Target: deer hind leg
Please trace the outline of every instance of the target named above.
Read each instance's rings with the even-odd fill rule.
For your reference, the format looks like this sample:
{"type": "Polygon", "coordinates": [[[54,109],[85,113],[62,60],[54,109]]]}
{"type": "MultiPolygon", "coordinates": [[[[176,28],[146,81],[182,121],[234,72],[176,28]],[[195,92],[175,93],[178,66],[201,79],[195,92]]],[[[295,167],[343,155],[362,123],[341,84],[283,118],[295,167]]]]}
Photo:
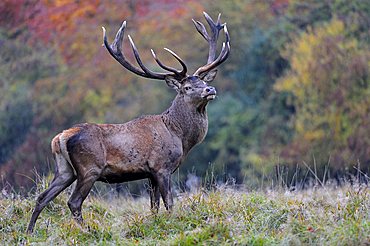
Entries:
{"type": "Polygon", "coordinates": [[[73,172],[72,168],[65,158],[60,154],[55,153],[55,159],[57,163],[57,168],[55,176],[48,189],[41,194],[39,196],[36,202],[36,205],[33,212],[28,226],[27,233],[32,233],[37,219],[41,212],[49,202],[53,200],[57,196],[65,189],[73,183],[76,178],[73,172]]]}
{"type": "Polygon", "coordinates": [[[66,147],[72,164],[77,174],[77,181],[76,186],[68,202],[69,207],[73,217],[79,224],[83,224],[83,219],[81,209],[83,203],[94,184],[99,178],[106,164],[105,156],[106,156],[105,148],[101,141],[103,135],[99,135],[100,131],[99,128],[81,130],[69,138],[66,142],[66,147]],[[90,132],[96,130],[93,134],[90,132]]]}
{"type": "Polygon", "coordinates": [[[99,175],[93,174],[89,175],[87,175],[82,178],[78,178],[76,186],[68,202],[68,205],[74,219],[77,223],[81,224],[83,223],[83,219],[81,210],[82,204],[88,195],[96,180],[98,179],[99,175]]]}
{"type": "Polygon", "coordinates": [[[95,158],[88,154],[86,155],[78,156],[80,155],[72,156],[72,162],[75,166],[81,168],[77,168],[77,181],[76,186],[68,202],[68,205],[74,219],[77,223],[82,224],[83,220],[81,209],[82,205],[84,201],[88,195],[94,184],[99,178],[103,168],[103,163],[99,158],[95,158]],[[87,169],[88,165],[91,168],[87,169]]]}

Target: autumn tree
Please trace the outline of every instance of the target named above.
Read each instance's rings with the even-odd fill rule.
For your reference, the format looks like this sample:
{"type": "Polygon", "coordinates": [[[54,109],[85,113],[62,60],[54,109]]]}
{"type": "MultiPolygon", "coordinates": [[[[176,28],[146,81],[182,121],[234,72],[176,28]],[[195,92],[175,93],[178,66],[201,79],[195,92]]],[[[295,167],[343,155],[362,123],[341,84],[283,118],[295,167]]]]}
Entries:
{"type": "Polygon", "coordinates": [[[280,78],[275,88],[280,91],[286,91],[292,93],[292,103],[296,110],[294,121],[295,135],[293,141],[283,150],[283,157],[291,161],[305,160],[308,164],[314,157],[320,165],[322,173],[326,163],[330,162],[330,166],[336,170],[354,166],[358,162],[368,166],[369,162],[370,147],[367,133],[370,107],[369,100],[369,88],[370,82],[368,61],[370,57],[369,49],[362,48],[357,40],[346,36],[345,26],[339,19],[333,18],[329,23],[316,28],[310,29],[292,42],[286,50],[285,54],[291,65],[291,69],[284,77],[280,78]]]}

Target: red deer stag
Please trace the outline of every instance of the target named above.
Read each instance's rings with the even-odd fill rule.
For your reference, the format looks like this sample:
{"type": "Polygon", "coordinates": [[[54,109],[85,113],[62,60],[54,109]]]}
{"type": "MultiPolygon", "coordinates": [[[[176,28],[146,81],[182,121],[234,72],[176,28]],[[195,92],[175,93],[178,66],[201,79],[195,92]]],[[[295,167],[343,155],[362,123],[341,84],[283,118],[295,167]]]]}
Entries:
{"type": "Polygon", "coordinates": [[[51,143],[52,152],[55,158],[56,164],[55,177],[46,191],[39,195],[27,231],[32,233],[37,219],[43,208],[61,192],[69,186],[77,179],[75,188],[68,202],[73,217],[78,223],[82,223],[81,206],[96,181],[111,183],[123,182],[148,178],[150,182],[150,193],[151,209],[156,212],[159,208],[161,195],[167,210],[171,210],[173,203],[171,191],[171,175],[179,166],[191,149],[203,140],[207,132],[208,126],[206,107],[209,101],[214,99],[216,95],[215,88],[207,84],[215,78],[217,70],[214,69],[226,60],[230,51],[230,38],[225,24],[220,24],[220,14],[216,23],[208,14],[204,13],[205,18],[210,27],[210,35],[201,22],[192,20],[197,30],[209,44],[209,51],[207,64],[197,69],[194,74],[188,75],[186,66],[183,60],[171,50],[165,49],[183,66],[181,71],[163,64],[157,57],[153,50],[150,50],[155,60],[160,67],[169,72],[165,73],[152,72],[143,64],[133,40],[128,36],[136,61],[141,69],[131,64],[122,53],[121,48],[126,22],[120,27],[112,44],[108,43],[104,27],[103,26],[104,45],[108,51],[123,67],[140,76],[152,79],[164,80],[168,86],[176,90],[177,94],[170,107],[160,115],[149,115],[138,118],[123,124],[79,124],[56,135],[51,143]],[[226,39],[222,46],[220,53],[216,58],[217,42],[220,30],[225,32],[226,39]]]}

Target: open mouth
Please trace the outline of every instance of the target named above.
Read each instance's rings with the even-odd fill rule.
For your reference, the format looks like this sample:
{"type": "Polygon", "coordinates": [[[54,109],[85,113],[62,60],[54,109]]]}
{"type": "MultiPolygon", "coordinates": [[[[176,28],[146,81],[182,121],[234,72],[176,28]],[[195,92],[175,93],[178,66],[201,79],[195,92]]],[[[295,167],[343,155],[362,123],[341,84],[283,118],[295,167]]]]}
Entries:
{"type": "Polygon", "coordinates": [[[211,100],[215,99],[216,95],[217,94],[209,94],[211,95],[207,95],[206,98],[207,100],[211,100]]]}
{"type": "Polygon", "coordinates": [[[211,93],[209,94],[208,94],[202,97],[205,99],[210,100],[211,100],[215,99],[216,95],[215,93],[211,93]]]}

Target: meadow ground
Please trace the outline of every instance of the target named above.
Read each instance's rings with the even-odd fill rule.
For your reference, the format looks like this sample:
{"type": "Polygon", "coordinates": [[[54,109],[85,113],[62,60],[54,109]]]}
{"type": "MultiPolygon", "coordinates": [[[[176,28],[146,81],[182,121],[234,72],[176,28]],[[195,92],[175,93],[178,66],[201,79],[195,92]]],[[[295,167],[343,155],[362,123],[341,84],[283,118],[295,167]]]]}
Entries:
{"type": "Polygon", "coordinates": [[[25,232],[35,201],[35,195],[25,199],[17,195],[5,192],[0,197],[0,241],[4,245],[141,245],[280,245],[370,245],[370,198],[368,186],[346,186],[338,188],[324,187],[291,192],[281,189],[266,191],[251,191],[224,186],[210,191],[202,190],[192,193],[183,193],[176,195],[174,211],[170,215],[162,207],[158,215],[153,215],[149,208],[149,197],[104,199],[98,196],[89,196],[83,206],[85,225],[81,228],[73,221],[66,203],[68,199],[66,192],[55,199],[42,213],[38,221],[33,235],[27,236],[25,232]]]}

